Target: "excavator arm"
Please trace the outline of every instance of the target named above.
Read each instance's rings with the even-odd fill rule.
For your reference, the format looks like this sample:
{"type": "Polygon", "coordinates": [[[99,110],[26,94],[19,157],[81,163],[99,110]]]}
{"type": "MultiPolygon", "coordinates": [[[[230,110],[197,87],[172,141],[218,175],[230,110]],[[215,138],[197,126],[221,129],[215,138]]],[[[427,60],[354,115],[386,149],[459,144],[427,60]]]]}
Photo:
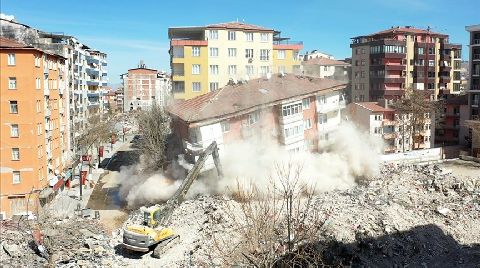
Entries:
{"type": "Polygon", "coordinates": [[[200,155],[197,161],[187,175],[187,176],[175,193],[167,202],[166,206],[162,212],[161,217],[158,221],[160,225],[164,226],[169,220],[175,208],[181,204],[184,200],[187,193],[189,189],[193,183],[199,175],[202,168],[207,160],[209,155],[212,155],[217,171],[218,177],[223,177],[223,172],[220,161],[219,156],[218,149],[216,141],[213,141],[200,155]]]}

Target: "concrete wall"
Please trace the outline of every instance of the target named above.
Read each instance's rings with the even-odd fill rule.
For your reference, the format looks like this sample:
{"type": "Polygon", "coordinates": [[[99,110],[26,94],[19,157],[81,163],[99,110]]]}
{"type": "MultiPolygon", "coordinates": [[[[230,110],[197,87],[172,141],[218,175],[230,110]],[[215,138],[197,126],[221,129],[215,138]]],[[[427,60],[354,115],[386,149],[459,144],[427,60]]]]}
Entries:
{"type": "Polygon", "coordinates": [[[403,153],[386,154],[381,156],[381,161],[389,163],[415,163],[426,162],[437,161],[442,159],[442,148],[432,148],[430,149],[416,150],[403,153]]]}

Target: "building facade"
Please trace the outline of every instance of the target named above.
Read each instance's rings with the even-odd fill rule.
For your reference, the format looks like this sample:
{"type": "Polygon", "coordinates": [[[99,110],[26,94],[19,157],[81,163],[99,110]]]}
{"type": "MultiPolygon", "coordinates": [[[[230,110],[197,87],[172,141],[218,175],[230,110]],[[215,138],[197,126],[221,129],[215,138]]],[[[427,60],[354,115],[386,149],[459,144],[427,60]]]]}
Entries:
{"type": "Polygon", "coordinates": [[[480,155],[480,133],[476,133],[480,127],[480,60],[480,25],[472,25],[465,28],[470,33],[470,40],[469,44],[470,50],[470,66],[469,70],[470,74],[469,88],[467,91],[468,96],[469,114],[469,123],[477,125],[478,127],[471,130],[475,133],[471,133],[472,140],[471,138],[472,155],[480,155]]]}
{"type": "Polygon", "coordinates": [[[237,22],[231,22],[194,27],[173,27],[168,30],[170,41],[170,53],[172,76],[172,88],[175,99],[190,99],[219,89],[231,82],[253,79],[273,73],[300,73],[300,62],[299,51],[304,47],[302,42],[289,41],[289,38],[280,37],[280,32],[259,26],[237,22]]]}
{"type": "Polygon", "coordinates": [[[1,138],[1,158],[0,162],[1,178],[1,217],[9,217],[15,214],[23,214],[35,211],[41,191],[51,186],[56,187],[61,179],[64,164],[62,160],[64,149],[68,141],[65,131],[66,110],[65,101],[64,64],[65,58],[9,39],[0,38],[0,65],[1,138]]]}
{"type": "Polygon", "coordinates": [[[307,76],[332,79],[344,82],[349,82],[351,66],[350,64],[345,62],[329,58],[320,57],[316,57],[302,62],[302,73],[307,76]]]}
{"type": "Polygon", "coordinates": [[[467,120],[469,115],[468,102],[468,95],[455,95],[452,94],[444,96],[444,104],[443,111],[440,113],[438,122],[435,126],[435,143],[439,145],[467,145],[469,137],[468,128],[465,124],[465,120],[467,120]]]}
{"type": "Polygon", "coordinates": [[[407,88],[418,90],[428,90],[432,99],[436,99],[440,94],[459,93],[461,85],[461,44],[449,44],[448,35],[407,26],[403,27],[394,27],[390,29],[369,35],[352,37],[352,79],[351,94],[353,102],[361,102],[376,101],[380,99],[396,99],[402,96],[407,88]]]}
{"type": "Polygon", "coordinates": [[[389,100],[381,100],[378,102],[362,102],[350,103],[347,108],[350,120],[359,127],[367,131],[370,135],[377,136],[384,140],[384,153],[396,153],[410,151],[416,148],[423,149],[432,148],[434,140],[432,136],[431,126],[433,125],[432,120],[428,120],[420,134],[419,138],[417,137],[415,144],[413,136],[410,132],[410,122],[408,116],[398,114],[395,109],[389,107],[389,100]]]}
{"type": "Polygon", "coordinates": [[[66,130],[68,142],[64,156],[64,162],[69,163],[79,154],[76,140],[87,127],[88,118],[93,115],[106,112],[106,105],[103,101],[102,95],[107,93],[104,88],[108,83],[107,60],[107,55],[97,50],[92,49],[78,40],[74,37],[63,34],[47,33],[24,24],[11,20],[1,19],[0,36],[16,40],[20,42],[61,56],[65,58],[64,65],[65,70],[64,77],[65,114],[66,120],[64,127],[66,130]]]}
{"type": "Polygon", "coordinates": [[[193,163],[198,153],[207,147],[214,139],[220,147],[220,156],[223,148],[237,141],[253,138],[265,138],[269,140],[275,140],[288,151],[294,152],[307,150],[312,151],[322,150],[322,146],[329,138],[339,125],[341,121],[341,110],[346,106],[343,94],[346,84],[341,82],[325,79],[301,77],[290,74],[285,75],[275,75],[268,79],[260,78],[244,83],[227,86],[218,91],[211,92],[205,95],[168,106],[167,112],[172,116],[172,130],[174,135],[183,147],[186,160],[193,163]]]}
{"type": "Polygon", "coordinates": [[[128,73],[122,75],[123,85],[123,108],[125,112],[137,110],[148,110],[152,105],[156,104],[165,107],[169,99],[171,90],[171,84],[170,77],[166,74],[153,69],[146,68],[145,64],[141,62],[137,68],[128,70],[128,73]]]}

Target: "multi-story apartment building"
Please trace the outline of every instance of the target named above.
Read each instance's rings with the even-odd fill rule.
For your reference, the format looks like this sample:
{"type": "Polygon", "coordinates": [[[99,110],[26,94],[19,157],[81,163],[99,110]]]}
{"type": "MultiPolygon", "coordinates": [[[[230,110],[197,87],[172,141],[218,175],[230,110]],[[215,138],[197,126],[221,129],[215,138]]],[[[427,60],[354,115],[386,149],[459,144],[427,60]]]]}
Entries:
{"type": "Polygon", "coordinates": [[[66,91],[64,85],[64,64],[65,58],[9,39],[0,38],[0,75],[1,129],[0,162],[1,178],[0,183],[1,217],[9,217],[13,214],[19,214],[26,213],[28,204],[28,211],[33,212],[38,204],[38,197],[42,196],[41,191],[49,186],[58,187],[63,169],[62,155],[67,141],[64,125],[66,120],[64,95],[66,91]]]}
{"type": "Polygon", "coordinates": [[[350,120],[361,128],[367,131],[370,135],[377,136],[383,139],[384,143],[384,153],[391,153],[406,152],[418,148],[423,149],[432,148],[433,139],[431,129],[432,121],[428,120],[415,143],[410,131],[410,122],[408,116],[398,114],[395,109],[388,106],[388,100],[381,100],[377,102],[362,102],[350,103],[347,108],[350,120]],[[418,142],[420,140],[423,142],[418,142]]]}
{"type": "Polygon", "coordinates": [[[154,104],[160,105],[161,107],[165,107],[167,103],[171,90],[171,86],[170,79],[167,74],[156,70],[147,68],[141,61],[137,68],[128,70],[128,73],[122,75],[124,94],[123,99],[124,111],[143,110],[147,110],[154,104]]]}
{"type": "Polygon", "coordinates": [[[123,87],[121,88],[116,90],[115,92],[116,98],[115,96],[116,101],[117,111],[120,112],[124,112],[124,98],[123,87]]]}
{"type": "Polygon", "coordinates": [[[65,147],[64,162],[68,163],[76,156],[78,155],[76,138],[87,126],[88,117],[97,112],[104,112],[105,103],[102,102],[101,94],[107,94],[103,88],[107,85],[108,79],[106,54],[92,49],[75,38],[75,37],[62,34],[47,33],[24,24],[11,20],[1,19],[0,36],[7,37],[29,45],[64,57],[65,59],[64,93],[65,99],[64,112],[65,118],[64,126],[67,137],[67,146],[65,147]]]}
{"type": "Polygon", "coordinates": [[[435,123],[435,143],[439,145],[467,145],[468,137],[468,129],[464,121],[468,119],[468,95],[449,94],[444,96],[443,104],[444,103],[443,111],[439,113],[437,125],[435,123]]]}
{"type": "Polygon", "coordinates": [[[336,60],[332,58],[316,57],[302,62],[302,73],[307,76],[332,79],[345,82],[349,82],[351,66],[350,64],[343,61],[336,60]]]}
{"type": "MultiPolygon", "coordinates": [[[[470,40],[469,44],[470,50],[470,79],[469,88],[467,91],[468,96],[469,114],[469,123],[471,124],[480,125],[480,28],[480,24],[476,25],[467,26],[466,29],[470,35],[470,40]]],[[[473,128],[472,131],[474,132],[471,136],[472,151],[473,155],[480,155],[480,133],[476,133],[475,130],[480,128],[480,126],[477,128],[473,128]]]]}
{"type": "Polygon", "coordinates": [[[456,93],[460,91],[461,45],[449,43],[448,35],[426,30],[406,26],[404,27],[396,27],[369,35],[353,37],[351,46],[352,50],[352,79],[351,94],[353,102],[377,101],[379,99],[396,99],[403,95],[406,88],[429,91],[432,99],[437,99],[439,94],[456,93]]]}
{"type": "Polygon", "coordinates": [[[341,111],[346,105],[342,94],[347,84],[333,80],[296,76],[292,74],[285,75],[274,75],[270,78],[260,78],[244,83],[226,86],[220,90],[169,106],[166,111],[172,116],[172,130],[179,144],[183,144],[186,161],[194,162],[198,152],[206,148],[214,139],[220,147],[220,157],[224,151],[222,148],[234,142],[255,137],[260,138],[274,139],[287,150],[292,152],[306,150],[313,151],[322,150],[322,145],[339,125],[341,121],[341,111]]]}
{"type": "Polygon", "coordinates": [[[230,82],[253,79],[272,73],[299,73],[300,63],[299,51],[303,48],[303,43],[291,41],[287,38],[280,37],[280,32],[269,28],[238,22],[230,22],[196,27],[175,27],[169,28],[171,67],[172,73],[173,93],[175,99],[188,99],[214,91],[226,85],[230,82]]]}

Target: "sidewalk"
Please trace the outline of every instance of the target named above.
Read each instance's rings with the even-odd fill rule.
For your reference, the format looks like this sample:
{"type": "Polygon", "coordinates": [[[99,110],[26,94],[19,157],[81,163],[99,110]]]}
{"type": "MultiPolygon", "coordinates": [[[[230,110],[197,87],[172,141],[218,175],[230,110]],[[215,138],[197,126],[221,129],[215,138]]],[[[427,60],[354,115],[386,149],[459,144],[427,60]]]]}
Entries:
{"type": "MultiPolygon", "coordinates": [[[[66,188],[61,192],[58,193],[54,198],[46,207],[52,214],[54,216],[62,218],[71,217],[75,216],[75,210],[77,210],[78,206],[82,209],[86,207],[95,186],[98,182],[102,174],[108,173],[108,171],[101,168],[95,168],[99,165],[97,161],[92,169],[90,180],[84,187],[82,193],[82,200],[79,199],[80,196],[79,179],[75,179],[71,181],[72,187],[71,189],[66,188]],[[93,187],[89,186],[93,183],[93,187]]],[[[110,144],[104,145],[105,150],[103,159],[112,157],[121,147],[130,142],[131,137],[126,137],[126,141],[117,141],[113,146],[113,150],[110,150],[110,144]]]]}

